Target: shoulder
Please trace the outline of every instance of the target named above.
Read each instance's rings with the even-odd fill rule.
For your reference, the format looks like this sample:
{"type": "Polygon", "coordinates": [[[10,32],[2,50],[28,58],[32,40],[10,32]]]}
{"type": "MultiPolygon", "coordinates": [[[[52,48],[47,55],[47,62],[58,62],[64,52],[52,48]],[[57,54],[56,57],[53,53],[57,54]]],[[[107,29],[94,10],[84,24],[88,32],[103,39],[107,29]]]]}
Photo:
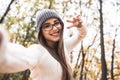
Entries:
{"type": "Polygon", "coordinates": [[[42,45],[38,44],[34,44],[30,45],[27,49],[27,56],[29,56],[29,58],[30,64],[34,64],[34,65],[38,64],[44,55],[45,49],[42,45]]]}
{"type": "Polygon", "coordinates": [[[43,49],[45,49],[42,45],[38,44],[33,44],[29,46],[28,49],[31,50],[39,50],[39,51],[43,49]]]}
{"type": "Polygon", "coordinates": [[[29,45],[28,50],[29,52],[35,54],[33,55],[37,54],[35,55],[40,54],[38,55],[42,54],[41,55],[45,52],[46,49],[40,44],[34,44],[30,46],[29,45]]]}

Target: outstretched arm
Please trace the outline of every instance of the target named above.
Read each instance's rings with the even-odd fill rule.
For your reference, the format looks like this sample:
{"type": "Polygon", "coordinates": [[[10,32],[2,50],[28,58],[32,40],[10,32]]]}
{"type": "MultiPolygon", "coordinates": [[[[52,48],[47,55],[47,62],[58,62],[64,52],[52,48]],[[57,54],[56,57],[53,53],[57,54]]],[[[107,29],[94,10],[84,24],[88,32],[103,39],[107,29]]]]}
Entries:
{"type": "Polygon", "coordinates": [[[77,28],[77,32],[76,30],[73,35],[71,35],[73,36],[65,40],[65,46],[70,53],[73,49],[73,47],[74,49],[76,45],[81,41],[82,41],[85,36],[86,36],[87,32],[86,28],[82,25],[82,22],[80,18],[79,19],[80,16],[79,15],[74,18],[72,19],[74,20],[67,20],[67,22],[71,23],[71,26],[68,27],[68,29],[74,27],[75,27],[77,28]]]}
{"type": "Polygon", "coordinates": [[[22,71],[28,69],[29,65],[29,64],[26,58],[27,58],[26,53],[28,52],[27,48],[26,48],[22,46],[17,44],[9,43],[8,39],[7,38],[6,31],[5,31],[2,29],[0,29],[0,73],[10,73],[22,71]]]}
{"type": "Polygon", "coordinates": [[[1,52],[0,50],[0,72],[3,73],[11,73],[16,72],[23,71],[29,68],[29,62],[27,61],[26,52],[27,54],[26,48],[25,48],[22,46],[21,45],[8,43],[4,52],[1,52]]]}

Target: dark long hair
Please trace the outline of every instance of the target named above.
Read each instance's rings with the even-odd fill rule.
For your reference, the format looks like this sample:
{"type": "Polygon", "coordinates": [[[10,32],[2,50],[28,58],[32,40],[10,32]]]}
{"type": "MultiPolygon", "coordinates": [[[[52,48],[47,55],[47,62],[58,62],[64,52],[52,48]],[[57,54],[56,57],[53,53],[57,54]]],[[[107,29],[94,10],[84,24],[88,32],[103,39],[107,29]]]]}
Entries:
{"type": "Polygon", "coordinates": [[[60,40],[56,43],[56,47],[57,46],[55,50],[50,47],[47,43],[42,33],[42,26],[38,34],[38,39],[40,44],[44,46],[55,59],[61,64],[62,68],[62,72],[63,72],[62,76],[62,80],[72,80],[72,71],[69,65],[66,61],[64,49],[63,38],[63,27],[65,26],[62,26],[62,30],[60,32],[61,36],[60,34],[60,40]]]}

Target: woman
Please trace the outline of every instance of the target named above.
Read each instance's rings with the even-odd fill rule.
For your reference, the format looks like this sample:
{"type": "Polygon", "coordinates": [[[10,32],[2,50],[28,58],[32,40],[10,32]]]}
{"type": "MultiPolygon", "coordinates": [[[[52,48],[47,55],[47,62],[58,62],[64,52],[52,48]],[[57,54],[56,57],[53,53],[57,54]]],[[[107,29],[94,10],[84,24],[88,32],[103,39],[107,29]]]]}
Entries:
{"type": "Polygon", "coordinates": [[[74,47],[84,38],[86,34],[86,30],[85,27],[82,26],[82,23],[78,16],[74,18],[72,19],[74,20],[67,20],[67,22],[71,23],[71,26],[67,27],[69,28],[76,27],[78,32],[77,34],[69,38],[69,40],[64,40],[63,42],[63,34],[64,24],[60,17],[53,11],[49,9],[46,9],[39,12],[37,14],[36,20],[37,26],[36,28],[38,32],[38,38],[39,44],[35,44],[30,46],[31,47],[26,48],[21,45],[11,43],[7,42],[6,37],[4,34],[3,30],[0,31],[0,72],[3,73],[11,73],[16,72],[23,71],[27,69],[30,69],[31,72],[30,77],[34,80],[72,80],[72,71],[70,67],[68,53],[71,52],[74,47]]]}

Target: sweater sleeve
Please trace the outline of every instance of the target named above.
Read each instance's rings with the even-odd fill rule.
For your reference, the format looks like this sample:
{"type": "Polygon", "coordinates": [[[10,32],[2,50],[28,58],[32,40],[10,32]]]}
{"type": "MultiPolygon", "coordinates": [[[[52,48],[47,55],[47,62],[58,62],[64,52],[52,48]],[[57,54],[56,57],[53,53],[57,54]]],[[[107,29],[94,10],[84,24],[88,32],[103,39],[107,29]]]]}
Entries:
{"type": "Polygon", "coordinates": [[[68,52],[70,52],[75,48],[78,43],[79,45],[80,40],[81,42],[86,35],[87,33],[86,27],[80,27],[82,28],[77,28],[77,32],[76,30],[73,35],[64,41],[65,45],[66,48],[68,52]]]}
{"type": "Polygon", "coordinates": [[[28,58],[26,54],[28,54],[27,49],[24,47],[20,45],[11,43],[9,43],[6,45],[6,49],[5,47],[4,51],[1,52],[0,50],[0,73],[11,73],[16,72],[23,71],[29,68],[29,62],[27,58],[28,58]]]}
{"type": "Polygon", "coordinates": [[[0,45],[0,73],[11,73],[16,72],[23,71],[29,68],[29,61],[28,57],[29,59],[29,53],[28,55],[29,51],[29,50],[21,45],[17,44],[10,43],[9,40],[6,39],[8,39],[6,33],[7,35],[7,32],[1,29],[0,30],[2,37],[2,41],[0,45]]]}

